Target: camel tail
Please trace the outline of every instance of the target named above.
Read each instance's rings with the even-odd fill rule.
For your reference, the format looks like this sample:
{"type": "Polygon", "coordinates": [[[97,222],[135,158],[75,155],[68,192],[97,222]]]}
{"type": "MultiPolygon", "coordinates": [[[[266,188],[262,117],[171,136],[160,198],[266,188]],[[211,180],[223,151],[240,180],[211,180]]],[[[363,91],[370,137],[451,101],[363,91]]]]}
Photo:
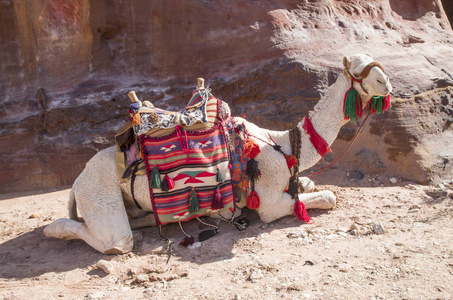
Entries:
{"type": "Polygon", "coordinates": [[[75,199],[75,197],[73,189],[71,189],[70,192],[69,196],[68,207],[69,215],[70,219],[74,220],[78,220],[77,211],[77,207],[75,199]]]}

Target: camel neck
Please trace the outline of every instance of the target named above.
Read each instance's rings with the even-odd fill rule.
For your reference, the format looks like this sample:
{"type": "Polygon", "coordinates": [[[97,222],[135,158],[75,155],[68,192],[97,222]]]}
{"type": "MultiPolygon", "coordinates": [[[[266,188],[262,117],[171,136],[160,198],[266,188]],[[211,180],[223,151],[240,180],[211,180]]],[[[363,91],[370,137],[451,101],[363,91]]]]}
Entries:
{"type": "MultiPolygon", "coordinates": [[[[343,101],[345,93],[350,87],[351,82],[344,74],[340,74],[337,80],[326,92],[321,99],[315,106],[313,110],[308,113],[314,128],[319,135],[326,141],[329,146],[334,142],[342,126],[349,122],[344,120],[343,105],[343,101]]],[[[318,162],[321,158],[309,140],[309,136],[302,127],[302,123],[298,123],[301,130],[301,135],[302,143],[301,147],[300,168],[301,170],[309,168],[318,162]]]]}
{"type": "Polygon", "coordinates": [[[344,120],[343,105],[344,94],[349,88],[350,84],[345,76],[341,75],[341,76],[326,92],[324,96],[315,106],[313,110],[309,112],[309,116],[315,129],[318,133],[330,146],[336,138],[341,127],[348,122],[344,120]]]}

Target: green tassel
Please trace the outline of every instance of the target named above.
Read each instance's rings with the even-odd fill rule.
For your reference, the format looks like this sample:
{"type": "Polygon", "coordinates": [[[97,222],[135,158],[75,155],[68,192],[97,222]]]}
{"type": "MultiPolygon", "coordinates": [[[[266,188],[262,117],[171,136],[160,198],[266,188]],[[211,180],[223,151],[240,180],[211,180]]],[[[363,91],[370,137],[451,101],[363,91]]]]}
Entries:
{"type": "Polygon", "coordinates": [[[362,117],[362,105],[360,96],[356,89],[352,88],[350,88],[346,93],[344,99],[344,117],[346,120],[349,119],[352,121],[356,121],[358,117],[362,117]]]}
{"type": "Polygon", "coordinates": [[[161,181],[159,171],[157,166],[155,166],[152,170],[151,172],[149,182],[150,180],[150,187],[153,189],[160,189],[161,187],[161,181]]]}
{"type": "Polygon", "coordinates": [[[224,181],[224,177],[222,173],[219,169],[220,168],[217,168],[216,177],[216,181],[220,183],[222,183],[224,181]]]}
{"type": "Polygon", "coordinates": [[[193,187],[190,197],[189,202],[189,212],[193,213],[201,209],[199,207],[199,202],[198,197],[196,192],[193,187]]]}
{"type": "Polygon", "coordinates": [[[378,114],[381,114],[383,111],[383,103],[384,97],[380,96],[374,96],[372,99],[372,104],[371,108],[373,113],[374,111],[378,114]]]}

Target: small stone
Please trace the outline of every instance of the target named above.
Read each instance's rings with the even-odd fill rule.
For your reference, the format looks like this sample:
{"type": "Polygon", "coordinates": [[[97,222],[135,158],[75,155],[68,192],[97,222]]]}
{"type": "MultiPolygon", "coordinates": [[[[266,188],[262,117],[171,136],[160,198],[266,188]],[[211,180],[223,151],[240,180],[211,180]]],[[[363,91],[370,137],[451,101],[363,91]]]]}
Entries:
{"type": "Polygon", "coordinates": [[[43,215],[42,211],[37,211],[39,212],[36,212],[30,215],[29,218],[39,218],[43,215]]]}
{"type": "Polygon", "coordinates": [[[174,280],[179,278],[179,275],[177,274],[173,274],[169,276],[164,280],[169,281],[174,280]]]}
{"type": "Polygon", "coordinates": [[[305,266],[306,265],[313,266],[314,264],[312,261],[308,260],[306,260],[303,265],[305,266]]]}
{"type": "Polygon", "coordinates": [[[267,223],[262,222],[259,226],[259,228],[262,228],[260,229],[266,230],[269,226],[269,224],[267,223]]]}
{"type": "Polygon", "coordinates": [[[384,227],[381,221],[378,221],[374,223],[374,225],[373,230],[375,234],[384,234],[386,232],[384,227]]]}
{"type": "Polygon", "coordinates": [[[360,230],[360,227],[355,223],[351,225],[350,230],[360,230]]]}
{"type": "Polygon", "coordinates": [[[308,236],[308,233],[306,229],[301,227],[302,228],[297,229],[296,232],[289,232],[286,236],[289,238],[304,238],[308,236]]]}
{"type": "Polygon", "coordinates": [[[410,210],[415,209],[419,209],[420,211],[421,207],[421,206],[416,204],[414,205],[413,205],[408,209],[410,210]]]}
{"type": "Polygon", "coordinates": [[[372,266],[370,266],[368,265],[364,267],[366,270],[375,270],[376,268],[372,266]]]}
{"type": "Polygon", "coordinates": [[[143,274],[139,274],[141,275],[137,275],[135,280],[136,280],[137,283],[143,283],[148,281],[148,276],[143,274]]]}
{"type": "Polygon", "coordinates": [[[354,235],[358,235],[358,230],[352,230],[351,229],[350,234],[356,236],[354,235]]]}
{"type": "Polygon", "coordinates": [[[138,232],[134,232],[133,235],[133,239],[134,243],[141,242],[143,239],[143,235],[140,231],[138,232]]]}
{"type": "Polygon", "coordinates": [[[410,213],[416,213],[420,212],[420,209],[411,209],[407,212],[410,213]]]}
{"type": "Polygon", "coordinates": [[[95,266],[101,269],[106,273],[109,274],[113,272],[114,271],[114,267],[112,263],[108,261],[104,260],[99,260],[95,266]]]}
{"type": "Polygon", "coordinates": [[[255,281],[255,280],[263,278],[263,275],[261,270],[259,269],[254,269],[250,275],[249,278],[250,281],[255,281]]]}
{"type": "Polygon", "coordinates": [[[187,248],[190,249],[195,249],[200,247],[201,245],[201,243],[200,242],[196,242],[193,244],[188,246],[187,248]]]}
{"type": "Polygon", "coordinates": [[[339,231],[341,232],[337,232],[338,235],[345,237],[347,237],[347,233],[343,232],[339,231]]]}
{"type": "Polygon", "coordinates": [[[341,232],[345,233],[349,230],[347,228],[343,227],[340,228],[339,229],[338,227],[337,232],[341,232]]]}
{"type": "Polygon", "coordinates": [[[106,296],[105,293],[101,292],[95,292],[97,293],[89,294],[87,298],[90,299],[100,299],[105,297],[106,296]]]}
{"type": "Polygon", "coordinates": [[[324,239],[329,240],[338,239],[338,235],[336,234],[328,234],[330,235],[326,235],[326,236],[322,238],[326,238],[324,239]]]}
{"type": "Polygon", "coordinates": [[[151,274],[148,276],[148,280],[151,282],[163,281],[162,280],[162,279],[156,275],[155,274],[151,274]]]}
{"type": "Polygon", "coordinates": [[[393,177],[391,177],[390,179],[389,177],[389,182],[393,184],[397,183],[397,179],[393,177]]]}

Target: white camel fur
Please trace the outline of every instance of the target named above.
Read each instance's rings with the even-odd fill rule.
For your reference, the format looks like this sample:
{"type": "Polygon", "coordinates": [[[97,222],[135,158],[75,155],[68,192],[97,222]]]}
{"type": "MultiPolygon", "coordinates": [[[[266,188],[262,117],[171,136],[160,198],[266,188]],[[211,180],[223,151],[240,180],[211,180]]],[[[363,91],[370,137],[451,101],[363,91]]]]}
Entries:
{"type": "MultiPolygon", "coordinates": [[[[133,219],[144,211],[152,211],[147,176],[137,176],[135,184],[135,197],[144,210],[139,210],[133,203],[130,190],[130,181],[120,185],[115,166],[115,147],[111,147],[96,154],[87,164],[83,171],[76,180],[70,192],[69,207],[71,219],[59,219],[48,225],[44,230],[45,236],[63,239],[82,239],[95,249],[105,254],[124,253],[131,251],[133,247],[132,228],[155,225],[153,214],[141,219],[133,219]],[[76,205],[83,219],[83,223],[77,220],[76,205]]],[[[257,139],[254,141],[260,146],[261,152],[256,158],[261,174],[260,179],[256,181],[255,188],[261,200],[258,213],[262,221],[268,223],[294,212],[295,201],[285,191],[290,175],[284,156],[267,144],[257,139]]],[[[315,129],[330,146],[334,142],[341,127],[348,122],[344,120],[343,101],[345,93],[351,86],[351,79],[342,71],[336,82],[331,86],[309,114],[315,129]]],[[[372,96],[386,96],[393,90],[388,77],[379,67],[373,67],[367,77],[363,79],[363,87],[368,91],[368,95],[357,82],[353,85],[360,95],[364,107],[372,96]]],[[[261,128],[237,116],[234,121],[239,124],[244,123],[247,131],[263,140],[268,140],[270,135],[285,153],[291,153],[289,131],[273,131],[261,128]]],[[[307,209],[331,209],[337,201],[332,191],[316,192],[299,194],[298,201],[302,201],[307,209]]],[[[308,169],[322,158],[312,145],[300,121],[298,125],[301,132],[301,150],[299,172],[308,169]]],[[[367,55],[355,55],[350,58],[343,57],[343,66],[352,74],[359,74],[363,68],[373,61],[372,57],[367,55]]],[[[306,185],[312,185],[311,180],[303,179],[306,185]]]]}

